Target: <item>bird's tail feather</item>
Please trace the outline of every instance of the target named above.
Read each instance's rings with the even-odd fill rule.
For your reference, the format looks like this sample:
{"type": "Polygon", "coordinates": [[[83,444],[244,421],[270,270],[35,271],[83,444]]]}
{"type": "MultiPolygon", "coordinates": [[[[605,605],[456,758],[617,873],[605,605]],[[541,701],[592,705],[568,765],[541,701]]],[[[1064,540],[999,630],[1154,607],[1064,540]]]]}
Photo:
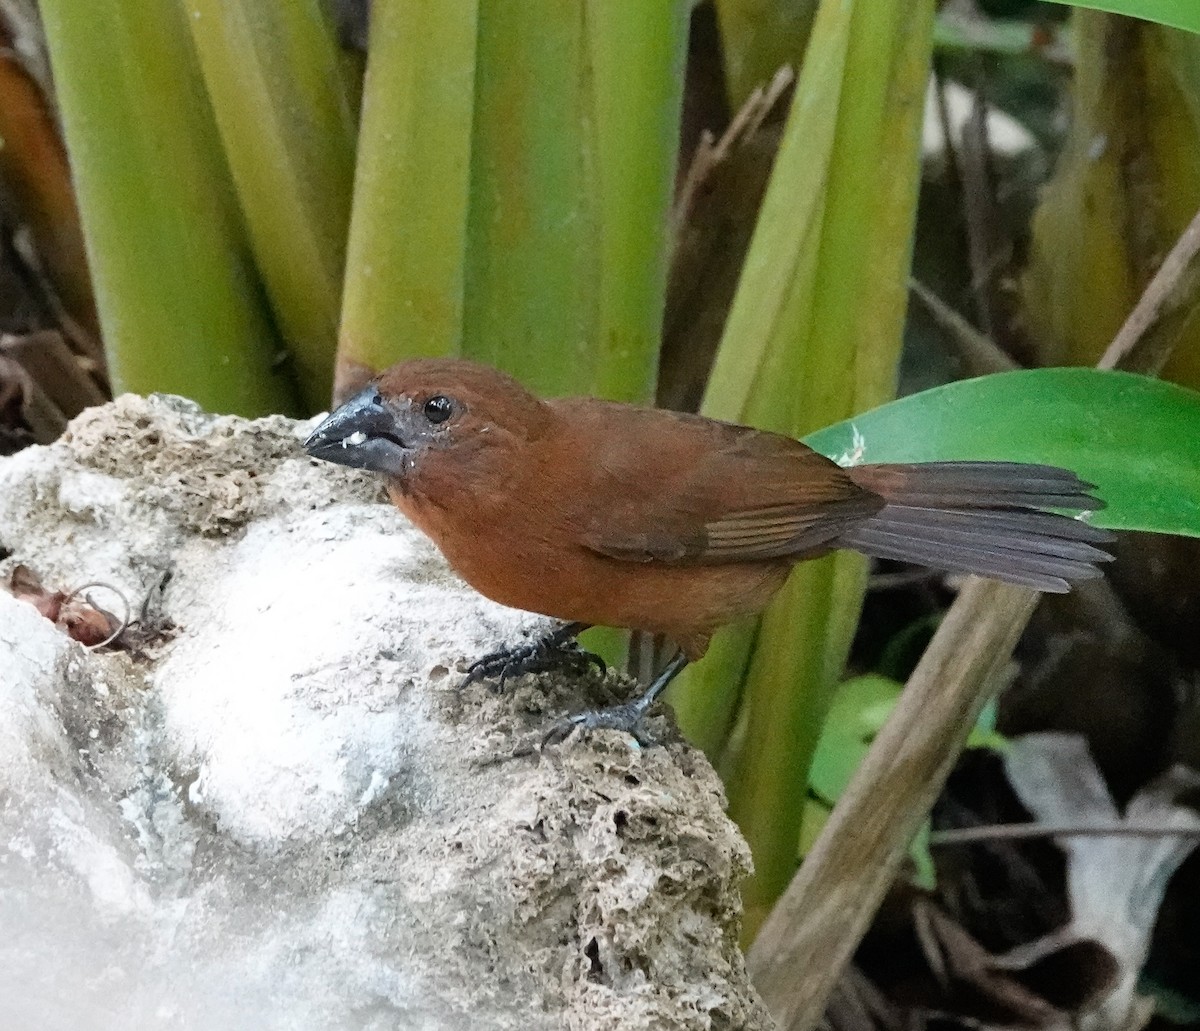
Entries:
{"type": "Polygon", "coordinates": [[[1066,592],[1072,583],[1100,576],[1097,564],[1111,559],[1111,555],[1097,546],[1114,540],[1111,534],[1072,516],[1043,511],[1048,508],[1082,512],[1103,509],[1105,503],[1090,493],[1093,487],[1068,470],[1050,466],[999,462],[943,462],[899,465],[863,465],[846,470],[858,484],[883,496],[888,503],[878,512],[840,536],[838,544],[875,557],[912,562],[952,572],[974,573],[1052,593],[1066,592]]]}

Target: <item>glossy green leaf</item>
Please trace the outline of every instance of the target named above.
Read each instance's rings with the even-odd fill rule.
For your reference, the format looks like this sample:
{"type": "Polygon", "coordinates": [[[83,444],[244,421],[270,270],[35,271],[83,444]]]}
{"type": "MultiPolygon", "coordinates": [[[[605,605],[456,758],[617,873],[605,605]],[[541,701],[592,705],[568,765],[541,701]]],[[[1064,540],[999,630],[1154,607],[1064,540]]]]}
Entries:
{"type": "Polygon", "coordinates": [[[1051,0],[1070,6],[1087,8],[1134,17],[1200,33],[1200,4],[1193,0],[1081,0],[1051,0]]]}
{"type": "Polygon", "coordinates": [[[1048,463],[1072,469],[1095,486],[1108,507],[1092,516],[1093,523],[1110,528],[1200,536],[1200,393],[1165,382],[1126,373],[1077,368],[1016,371],[957,382],[899,400],[808,436],[804,442],[843,463],[910,462],[945,460],[1000,460],[1048,463]]]}

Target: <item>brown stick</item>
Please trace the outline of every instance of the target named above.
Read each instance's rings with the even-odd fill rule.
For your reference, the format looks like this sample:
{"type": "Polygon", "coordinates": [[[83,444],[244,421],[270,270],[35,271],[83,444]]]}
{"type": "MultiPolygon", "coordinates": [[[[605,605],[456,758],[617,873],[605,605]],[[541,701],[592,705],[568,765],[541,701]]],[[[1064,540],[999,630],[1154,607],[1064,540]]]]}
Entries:
{"type": "Polygon", "coordinates": [[[908,682],[901,699],[848,786],[812,851],[764,924],[747,958],[752,979],[783,1031],[814,1028],[821,1019],[825,1003],[902,862],[909,842],[938,794],[990,693],[988,688],[1006,662],[1039,597],[1031,590],[975,578],[966,583],[908,682]]]}
{"type": "Polygon", "coordinates": [[[1098,367],[1104,369],[1118,368],[1155,375],[1159,372],[1169,356],[1178,335],[1178,320],[1169,317],[1180,314],[1195,301],[1195,287],[1200,271],[1195,265],[1200,249],[1200,211],[1181,235],[1150,281],[1139,300],[1098,363],[1098,367]]]}
{"type": "Polygon", "coordinates": [[[917,279],[909,278],[909,291],[922,303],[931,316],[946,333],[948,339],[965,368],[967,375],[974,376],[1017,370],[1021,366],[986,335],[978,330],[966,319],[917,279]]]}

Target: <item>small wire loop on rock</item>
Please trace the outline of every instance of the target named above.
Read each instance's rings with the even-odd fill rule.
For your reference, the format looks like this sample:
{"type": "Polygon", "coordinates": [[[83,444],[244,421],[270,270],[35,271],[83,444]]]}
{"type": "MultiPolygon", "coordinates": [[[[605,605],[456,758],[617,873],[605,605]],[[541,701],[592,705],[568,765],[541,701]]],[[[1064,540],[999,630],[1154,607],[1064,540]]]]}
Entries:
{"type": "Polygon", "coordinates": [[[128,599],[124,593],[116,587],[104,582],[95,581],[86,583],[74,589],[68,593],[63,602],[64,606],[78,596],[83,595],[85,601],[95,609],[102,612],[106,612],[89,596],[82,593],[93,588],[101,588],[108,589],[119,598],[124,609],[124,615],[120,621],[118,627],[105,639],[97,643],[83,646],[86,650],[91,651],[97,650],[110,644],[118,638],[131,625],[132,607],[128,599]]]}

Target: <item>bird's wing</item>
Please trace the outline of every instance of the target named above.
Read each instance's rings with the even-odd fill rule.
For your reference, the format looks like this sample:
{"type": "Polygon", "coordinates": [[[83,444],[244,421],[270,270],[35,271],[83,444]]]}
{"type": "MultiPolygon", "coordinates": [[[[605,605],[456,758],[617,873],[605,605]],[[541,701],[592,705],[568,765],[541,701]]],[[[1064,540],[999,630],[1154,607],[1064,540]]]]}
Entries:
{"type": "Polygon", "coordinates": [[[579,440],[606,439],[606,446],[591,460],[592,489],[579,495],[614,499],[602,510],[580,508],[572,513],[582,544],[591,551],[625,561],[697,564],[767,560],[803,554],[826,546],[843,531],[877,511],[884,503],[880,496],[855,484],[838,465],[794,439],[696,417],[645,409],[623,409],[618,422],[601,402],[577,403],[569,413],[580,428],[579,440]],[[607,428],[601,438],[588,423],[595,419],[607,428]]]}

